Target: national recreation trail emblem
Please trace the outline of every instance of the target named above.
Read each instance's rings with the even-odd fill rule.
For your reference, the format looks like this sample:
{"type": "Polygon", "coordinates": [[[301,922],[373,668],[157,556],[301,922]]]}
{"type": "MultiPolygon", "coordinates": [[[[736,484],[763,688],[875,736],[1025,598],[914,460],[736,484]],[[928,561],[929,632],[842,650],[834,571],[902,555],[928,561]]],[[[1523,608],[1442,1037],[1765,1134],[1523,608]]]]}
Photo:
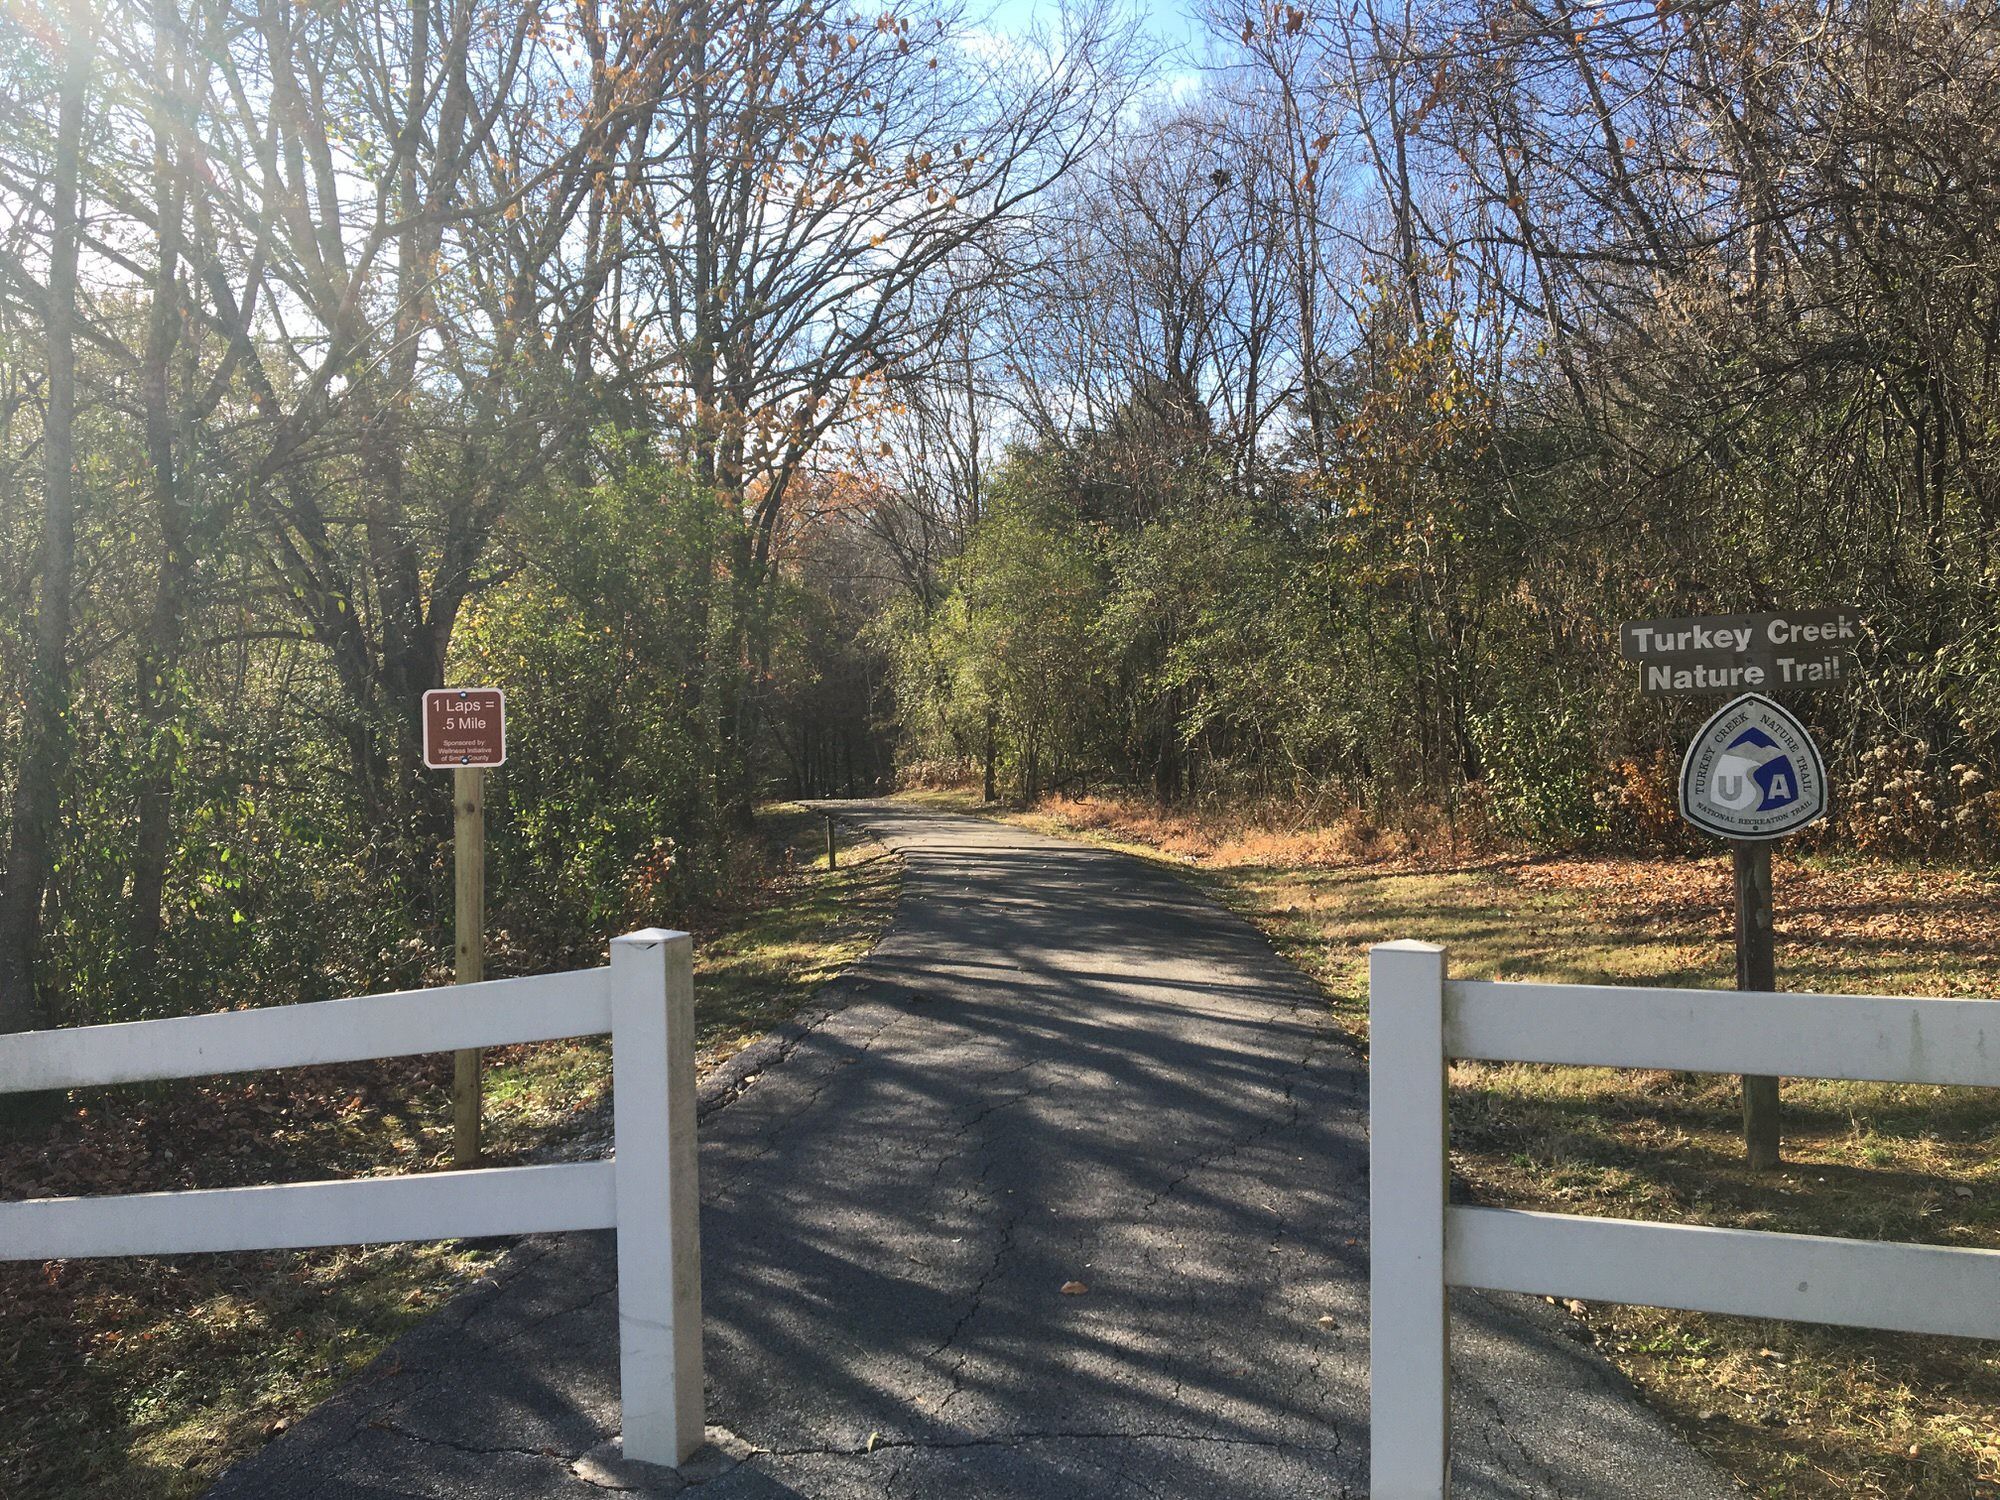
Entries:
{"type": "Polygon", "coordinates": [[[1806,728],[1789,712],[1774,701],[1753,693],[1734,699],[1708,720],[1687,750],[1680,774],[1680,800],[1683,816],[1696,827],[1722,838],[1755,840],[1781,837],[1815,822],[1826,812],[1826,774],[1823,761],[1806,728]]]}

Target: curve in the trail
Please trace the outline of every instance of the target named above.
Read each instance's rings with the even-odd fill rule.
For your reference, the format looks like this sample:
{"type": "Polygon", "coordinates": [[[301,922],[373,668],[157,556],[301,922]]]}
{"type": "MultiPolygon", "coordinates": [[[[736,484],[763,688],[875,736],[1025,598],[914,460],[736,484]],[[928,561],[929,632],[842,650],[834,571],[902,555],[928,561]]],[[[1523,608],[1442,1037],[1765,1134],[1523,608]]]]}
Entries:
{"type": "MultiPolygon", "coordinates": [[[[1240,1500],[1367,1494],[1365,1074],[1310,985],[1249,927],[1169,876],[1116,853],[891,801],[836,805],[905,859],[903,900],[890,935],[754,1081],[704,1122],[701,1152],[709,1415],[719,1444],[688,1491],[721,1500],[870,1497],[1223,1497],[1240,1500]]],[[[616,1428],[614,1300],[605,1240],[577,1236],[524,1246],[501,1274],[397,1346],[359,1382],[210,1491],[224,1497],[587,1494],[605,1472],[582,1458],[616,1428]]],[[[1720,1499],[1732,1490],[1539,1304],[1463,1295],[1456,1300],[1455,1495],[1720,1499]]]]}

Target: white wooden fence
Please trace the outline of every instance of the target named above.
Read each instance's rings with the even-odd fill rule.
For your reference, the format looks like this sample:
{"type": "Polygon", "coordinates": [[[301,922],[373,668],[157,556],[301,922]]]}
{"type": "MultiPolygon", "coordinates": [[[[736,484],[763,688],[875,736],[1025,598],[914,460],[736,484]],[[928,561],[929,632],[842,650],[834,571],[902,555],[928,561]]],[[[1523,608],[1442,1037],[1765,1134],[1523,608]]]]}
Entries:
{"type": "Polygon", "coordinates": [[[1397,941],[1372,949],[1370,985],[1371,1472],[1372,1500],[1442,1500],[1449,1486],[1449,1288],[1453,1286],[1923,1333],[2000,1338],[2000,1251],[1946,1248],[1448,1205],[1447,1065],[1453,1058],[1725,1073],[2000,1087],[2000,1007],[1992,1001],[1448,981],[1443,948],[1397,941]]]}
{"type": "Polygon", "coordinates": [[[64,1089],[497,1046],[605,1033],[612,1037],[615,1157],[602,1161],[214,1190],[0,1203],[0,1261],[311,1247],[612,1228],[616,1233],[624,1456],[671,1467],[685,1461],[703,1441],[703,1396],[693,1044],[692,939],[685,933],[646,929],[611,941],[609,968],[218,1014],[0,1036],[0,1093],[64,1089]]]}

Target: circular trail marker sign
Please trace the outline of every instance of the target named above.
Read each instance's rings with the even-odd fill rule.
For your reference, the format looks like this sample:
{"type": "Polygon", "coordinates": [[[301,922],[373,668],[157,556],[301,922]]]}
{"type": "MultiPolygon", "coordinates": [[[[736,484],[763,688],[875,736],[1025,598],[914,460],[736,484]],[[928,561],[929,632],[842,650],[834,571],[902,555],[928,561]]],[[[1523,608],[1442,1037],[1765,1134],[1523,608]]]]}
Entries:
{"type": "Polygon", "coordinates": [[[1683,817],[1698,829],[1729,840],[1767,840],[1786,836],[1818,820],[1827,810],[1825,765],[1808,731],[1786,708],[1756,693],[1734,698],[1704,724],[1684,756],[1680,778],[1680,805],[1683,817]]]}

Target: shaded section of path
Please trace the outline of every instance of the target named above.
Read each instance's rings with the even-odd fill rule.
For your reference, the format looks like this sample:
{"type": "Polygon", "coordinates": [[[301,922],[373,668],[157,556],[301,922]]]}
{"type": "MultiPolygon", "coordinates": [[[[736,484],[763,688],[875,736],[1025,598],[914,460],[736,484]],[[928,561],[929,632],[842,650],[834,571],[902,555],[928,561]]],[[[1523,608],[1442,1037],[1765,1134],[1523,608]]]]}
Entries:
{"type": "MultiPolygon", "coordinates": [[[[714,1500],[870,1497],[1300,1497],[1366,1494],[1365,1076],[1310,986],[1251,929],[1168,876],[1117,854],[890,802],[839,806],[906,860],[903,904],[890,935],[814,1016],[764,1050],[765,1071],[704,1122],[701,1161],[710,1422],[718,1444],[686,1490],[714,1500]]],[[[583,1495],[624,1481],[587,1457],[616,1428],[615,1303],[607,1238],[581,1235],[526,1244],[497,1275],[400,1343],[342,1394],[214,1486],[212,1497],[583,1495]]],[[[1457,1495],[1720,1498],[1731,1491],[1540,1304],[1462,1297],[1458,1301],[1457,1495]]]]}

